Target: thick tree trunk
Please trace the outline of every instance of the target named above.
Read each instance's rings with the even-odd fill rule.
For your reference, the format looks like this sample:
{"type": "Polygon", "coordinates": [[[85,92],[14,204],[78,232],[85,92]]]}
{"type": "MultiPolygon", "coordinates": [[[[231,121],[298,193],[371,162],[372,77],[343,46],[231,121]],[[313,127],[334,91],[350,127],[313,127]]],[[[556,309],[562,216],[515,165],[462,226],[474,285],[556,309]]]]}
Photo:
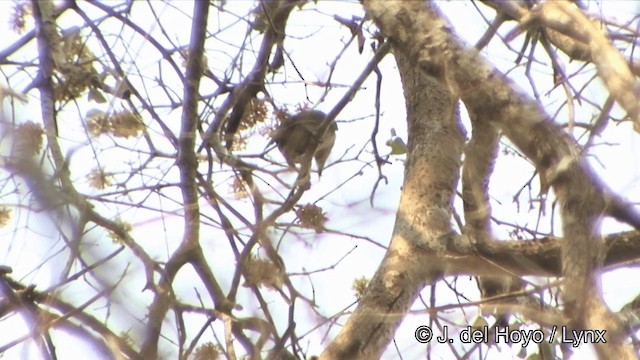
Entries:
{"type": "Polygon", "coordinates": [[[406,102],[409,139],[408,152],[403,189],[390,247],[357,308],[343,329],[322,355],[320,359],[378,359],[392,339],[397,327],[425,284],[437,280],[445,271],[446,262],[444,258],[455,236],[450,224],[452,204],[459,175],[464,139],[455,98],[439,83],[416,68],[401,48],[395,48],[394,52],[401,76],[406,102]]]}
{"type": "Polygon", "coordinates": [[[637,212],[618,206],[621,201],[599,182],[571,138],[553,123],[537,102],[521,92],[503,75],[485,63],[474,49],[466,49],[453,33],[450,26],[432,3],[371,0],[364,2],[365,9],[393,45],[402,78],[406,97],[409,129],[408,159],[404,186],[391,245],[382,264],[354,314],[323,355],[321,359],[373,359],[380,356],[391,339],[394,331],[424,283],[432,282],[455,266],[455,262],[444,260],[449,238],[454,238],[449,223],[450,209],[458,174],[462,138],[457,127],[453,96],[459,96],[477,122],[473,126],[495,126],[533,161],[544,183],[553,187],[562,211],[564,239],[562,249],[563,295],[567,314],[574,326],[588,326],[592,329],[606,330],[608,343],[596,344],[596,349],[602,358],[635,358],[632,349],[623,343],[625,338],[620,321],[607,308],[601,299],[597,286],[597,267],[604,256],[596,224],[600,216],[607,214],[637,226],[639,222],[637,212]]]}

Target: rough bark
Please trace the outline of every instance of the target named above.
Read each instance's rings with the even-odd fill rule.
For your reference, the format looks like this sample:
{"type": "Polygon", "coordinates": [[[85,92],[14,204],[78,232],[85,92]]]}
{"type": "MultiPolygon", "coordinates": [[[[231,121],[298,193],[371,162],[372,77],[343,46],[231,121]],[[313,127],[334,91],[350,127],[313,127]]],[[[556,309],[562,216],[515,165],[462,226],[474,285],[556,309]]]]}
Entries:
{"type": "MultiPolygon", "coordinates": [[[[515,85],[483,61],[475,50],[467,48],[456,38],[450,26],[432,3],[414,2],[391,2],[372,0],[363,3],[369,15],[393,44],[402,74],[404,59],[414,68],[415,78],[434,78],[451,93],[460,97],[473,117],[485,120],[475,126],[496,126],[535,164],[544,183],[553,187],[561,208],[565,238],[562,245],[562,273],[564,277],[563,295],[566,313],[576,327],[590,326],[608,331],[608,343],[595,345],[600,357],[633,358],[634,354],[625,341],[621,323],[607,308],[599,295],[596,271],[604,256],[597,224],[602,214],[621,215],[612,211],[610,205],[620,201],[600,183],[571,138],[552,122],[538,103],[517,89],[515,85]]],[[[421,281],[428,282],[455,266],[457,261],[427,261],[431,254],[443,255],[446,249],[444,242],[433,241],[434,235],[448,227],[449,208],[443,202],[446,191],[425,182],[419,188],[431,190],[425,195],[412,186],[412,174],[430,174],[423,181],[433,179],[423,159],[435,158],[440,153],[427,142],[419,143],[415,139],[432,139],[419,131],[433,132],[434,128],[416,120],[413,105],[435,101],[420,91],[406,93],[409,122],[410,144],[405,184],[391,246],[368,291],[355,313],[323,355],[324,359],[359,358],[376,358],[391,338],[391,333],[418,292],[421,281]],[[402,221],[426,217],[421,223],[429,237],[421,236],[402,226],[402,221]],[[428,270],[420,274],[410,265],[416,263],[428,264],[428,270]],[[409,253],[421,241],[428,245],[428,251],[409,253]],[[390,322],[379,321],[385,312],[394,314],[390,322]],[[431,214],[441,215],[439,223],[429,223],[431,214]],[[408,208],[408,203],[418,201],[408,208]],[[396,272],[400,268],[407,271],[396,272]],[[428,149],[435,152],[422,152],[428,149]]],[[[626,207],[620,218],[634,225],[638,225],[638,213],[626,207]]],[[[431,118],[431,125],[438,122],[431,118]]]]}
{"type": "Polygon", "coordinates": [[[399,67],[405,94],[409,128],[408,153],[403,190],[396,219],[391,245],[358,306],[343,329],[319,359],[378,359],[392,338],[397,327],[425,284],[438,279],[445,271],[447,249],[454,238],[450,222],[451,215],[450,211],[457,184],[464,137],[459,122],[455,98],[440,84],[414,67],[401,48],[396,48],[394,53],[399,67]]]}

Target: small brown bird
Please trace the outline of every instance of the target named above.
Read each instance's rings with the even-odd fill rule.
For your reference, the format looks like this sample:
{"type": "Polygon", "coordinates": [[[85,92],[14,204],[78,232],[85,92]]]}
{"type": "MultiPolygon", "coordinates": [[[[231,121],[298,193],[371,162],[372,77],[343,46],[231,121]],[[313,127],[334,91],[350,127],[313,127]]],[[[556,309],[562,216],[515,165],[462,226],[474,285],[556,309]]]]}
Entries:
{"type": "Polygon", "coordinates": [[[305,110],[282,121],[279,126],[272,135],[272,140],[277,145],[290,167],[296,168],[295,164],[301,164],[306,158],[310,158],[308,152],[317,144],[313,155],[318,169],[318,174],[320,176],[334,144],[336,136],[337,125],[334,121],[326,131],[322,139],[318,139],[318,132],[321,125],[327,114],[317,110],[305,110]]]}

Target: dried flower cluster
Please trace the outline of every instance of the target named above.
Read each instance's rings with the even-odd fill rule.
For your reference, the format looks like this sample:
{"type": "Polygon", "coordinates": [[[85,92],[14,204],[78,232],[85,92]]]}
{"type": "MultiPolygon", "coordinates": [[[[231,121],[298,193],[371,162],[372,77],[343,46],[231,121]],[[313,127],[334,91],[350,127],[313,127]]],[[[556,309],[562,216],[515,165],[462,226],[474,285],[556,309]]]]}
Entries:
{"type": "Polygon", "coordinates": [[[353,281],[352,288],[357,299],[363,298],[362,297],[368,286],[369,282],[369,280],[363,276],[359,278],[358,278],[353,281]]]}
{"type": "Polygon", "coordinates": [[[93,63],[96,59],[95,55],[90,51],[85,41],[81,36],[79,32],[68,32],[62,36],[62,46],[54,51],[54,61],[57,72],[54,83],[54,88],[55,96],[57,101],[67,101],[78,98],[87,90],[95,88],[101,81],[96,69],[93,67],[93,63]]]}
{"type": "Polygon", "coordinates": [[[21,34],[25,31],[27,22],[26,18],[31,16],[32,12],[31,4],[25,1],[19,2],[15,1],[9,21],[9,25],[12,31],[16,32],[17,34],[21,34]]]}
{"type": "Polygon", "coordinates": [[[0,227],[2,227],[6,226],[11,218],[11,209],[5,206],[0,206],[0,227]]]}
{"type": "Polygon", "coordinates": [[[299,220],[302,227],[307,228],[314,229],[316,233],[320,233],[324,231],[324,224],[328,219],[323,212],[322,208],[314,204],[306,204],[296,210],[296,214],[299,220]]]}
{"type": "Polygon", "coordinates": [[[245,286],[265,286],[276,289],[280,289],[284,282],[284,275],[282,269],[269,260],[259,258],[259,257],[251,255],[244,264],[244,268],[245,286]]]}
{"type": "Polygon", "coordinates": [[[14,143],[13,149],[15,157],[19,159],[27,159],[37,154],[42,149],[44,131],[40,124],[28,121],[17,126],[15,130],[14,143]]]}
{"type": "Polygon", "coordinates": [[[104,112],[95,110],[87,113],[87,124],[89,133],[94,136],[98,136],[104,134],[110,134],[116,137],[125,138],[138,136],[140,132],[144,130],[145,126],[139,114],[134,113],[128,110],[124,110],[108,114],[104,112]]]}
{"type": "Polygon", "coordinates": [[[104,189],[112,185],[112,181],[111,176],[104,172],[104,170],[100,168],[93,170],[88,176],[89,185],[96,189],[104,189]]]}

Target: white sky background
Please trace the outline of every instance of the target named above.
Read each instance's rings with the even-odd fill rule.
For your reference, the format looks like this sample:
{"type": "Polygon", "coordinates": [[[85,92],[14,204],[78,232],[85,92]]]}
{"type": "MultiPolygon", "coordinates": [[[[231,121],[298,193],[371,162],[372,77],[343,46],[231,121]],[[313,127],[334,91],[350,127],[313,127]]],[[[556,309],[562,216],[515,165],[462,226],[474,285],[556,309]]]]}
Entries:
{"type": "MultiPolygon", "coordinates": [[[[334,270],[315,273],[311,276],[317,301],[323,314],[331,316],[353,303],[352,280],[361,276],[371,278],[385,251],[365,241],[335,234],[308,234],[302,242],[289,234],[285,239],[287,245],[281,253],[291,274],[320,269],[338,262],[345,254],[350,253],[334,270]]],[[[346,184],[318,203],[328,213],[328,228],[367,237],[380,244],[388,244],[393,227],[403,173],[402,160],[392,157],[393,164],[383,168],[390,184],[379,186],[373,210],[369,204],[371,188],[376,179],[376,169],[365,168],[361,177],[346,184]]],[[[328,66],[342,49],[342,40],[348,39],[348,31],[331,19],[334,13],[345,18],[363,14],[359,3],[319,2],[317,8],[312,4],[292,14],[287,28],[300,37],[285,40],[292,58],[307,81],[324,81],[328,75],[328,66]]],[[[638,154],[640,150],[638,136],[627,122],[621,125],[609,124],[599,141],[613,144],[591,148],[592,165],[603,181],[618,193],[636,202],[640,197],[638,154]]],[[[27,283],[37,283],[40,290],[57,283],[55,267],[62,261],[54,259],[39,269],[43,258],[52,255],[54,247],[47,239],[47,230],[56,231],[44,215],[14,220],[24,223],[36,223],[44,239],[35,239],[23,233],[13,233],[11,224],[0,231],[0,264],[13,267],[15,277],[27,283]]],[[[512,202],[513,194],[524,185],[533,172],[518,157],[500,155],[491,186],[495,217],[521,225],[531,225],[537,221],[538,210],[529,211],[526,193],[522,195],[520,212],[512,202]]],[[[167,257],[181,240],[182,219],[177,215],[160,220],[157,214],[138,209],[119,214],[114,206],[99,209],[105,214],[119,215],[134,224],[133,236],[145,249],[155,249],[158,257],[167,257]]],[[[361,144],[369,135],[373,126],[375,78],[372,74],[364,88],[339,116],[339,130],[336,144],[329,163],[336,161],[354,143],[361,144]]],[[[401,86],[392,58],[388,56],[380,66],[383,73],[382,112],[378,144],[383,155],[389,151],[384,145],[393,127],[406,140],[405,112],[401,86]]],[[[124,304],[110,304],[131,312],[129,316],[112,315],[109,322],[124,327],[143,318],[151,293],[142,291],[142,279],[135,274],[142,269],[133,262],[128,270],[127,286],[116,293],[124,304]]],[[[334,84],[345,84],[344,88],[334,86],[318,109],[329,111],[371,57],[367,41],[363,55],[358,55],[354,44],[345,52],[345,59],[341,59],[332,78],[334,84]]],[[[485,25],[470,2],[454,1],[439,4],[461,36],[471,45],[484,33],[485,25]]],[[[613,310],[617,310],[635,296],[640,288],[629,283],[640,276],[638,269],[625,269],[603,274],[603,287],[606,300],[613,310]]],[[[355,162],[346,162],[327,167],[320,184],[316,175],[312,176],[313,187],[300,203],[314,200],[337,187],[354,173],[355,162]]],[[[425,345],[417,344],[413,337],[415,326],[429,323],[426,315],[408,317],[396,334],[397,345],[405,359],[424,358],[425,345]]],[[[154,6],[162,16],[178,24],[170,35],[186,44],[189,36],[191,8],[189,2],[174,2],[164,8],[159,1],[154,6]],[[185,14],[177,14],[173,7],[181,7],[185,14]]],[[[324,88],[294,84],[269,88],[276,102],[293,105],[304,103],[307,98],[314,104],[324,92],[324,88]]],[[[209,235],[203,232],[202,241],[214,269],[233,268],[236,263],[218,234],[209,235]]],[[[549,114],[554,114],[565,98],[560,88],[547,95],[543,93],[551,81],[546,57],[542,66],[533,70],[541,96],[549,114]]],[[[65,134],[68,148],[77,148],[71,163],[73,175],[81,182],[90,169],[85,166],[93,155],[86,144],[79,144],[74,138],[72,124],[65,134]]],[[[623,21],[640,12],[640,2],[613,1],[600,4],[590,2],[592,11],[599,11],[623,21]]],[[[178,274],[173,286],[185,302],[199,304],[194,287],[203,295],[207,292],[191,280],[197,278],[186,268],[178,274]]],[[[516,53],[506,51],[495,39],[482,53],[504,72],[513,68],[516,53]]],[[[23,336],[28,330],[17,317],[0,322],[0,340],[23,336]]],[[[96,145],[112,156],[107,167],[109,171],[128,170],[121,153],[105,140],[96,145]]],[[[60,359],[72,358],[88,350],[62,336],[56,338],[60,359]]],[[[222,49],[207,48],[209,66],[213,71],[227,68],[229,60],[222,49]]],[[[137,57],[136,66],[151,71],[157,70],[153,65],[145,64],[145,44],[132,38],[128,51],[137,57]]],[[[300,341],[302,346],[309,346],[309,354],[318,354],[324,347],[322,330],[300,341]]],[[[64,293],[66,298],[79,304],[94,294],[92,289],[75,286],[64,293]]],[[[13,348],[4,358],[33,358],[39,354],[34,346],[13,348]]],[[[298,319],[298,333],[314,328],[317,318],[303,306],[297,306],[298,312],[309,314],[307,323],[298,319]]],[[[437,305],[451,304],[458,300],[440,283],[437,292],[437,305]]],[[[529,93],[530,86],[521,65],[508,75],[529,93]]],[[[227,2],[229,14],[244,14],[251,2],[227,2]]],[[[11,2],[0,2],[0,29],[6,25],[11,2]]],[[[10,31],[3,31],[0,43],[1,50],[20,37],[10,31]]],[[[148,17],[138,17],[136,23],[151,33],[158,30],[148,17]]],[[[166,121],[178,132],[180,112],[166,113],[166,121]]],[[[577,122],[587,122],[596,112],[587,108],[577,113],[577,122]]],[[[617,232],[624,228],[612,221],[604,221],[603,233],[617,232]]],[[[309,278],[293,277],[300,291],[310,291],[309,278]]],[[[212,12],[212,20],[222,25],[237,21],[212,12]]],[[[469,283],[467,295],[476,294],[475,281],[461,277],[457,283],[469,283]]],[[[517,351],[493,351],[490,355],[511,358],[517,351]]],[[[247,306],[249,297],[238,296],[248,316],[255,310],[247,306]]],[[[568,74],[577,70],[582,64],[565,62],[568,74]]],[[[506,230],[495,226],[497,238],[508,238],[506,230]]],[[[603,104],[606,94],[585,94],[603,104]]],[[[519,52],[524,36],[509,43],[519,52]]],[[[91,233],[91,243],[111,242],[91,233]]],[[[275,308],[280,301],[277,293],[264,290],[265,294],[273,296],[275,308]]],[[[58,24],[64,28],[73,27],[72,19],[65,19],[58,24]]],[[[397,358],[392,344],[386,354],[389,359],[397,358]]],[[[260,152],[267,139],[247,151],[260,152]]],[[[91,306],[98,313],[107,310],[97,303],[91,306]]],[[[65,122],[81,121],[71,112],[65,122]]],[[[542,220],[539,228],[548,231],[549,221],[542,220]]],[[[295,78],[292,69],[286,65],[287,78],[295,78]]],[[[96,192],[84,183],[80,191],[96,192]]],[[[179,204],[164,203],[165,208],[179,208],[179,204]]],[[[287,311],[283,308],[280,312],[285,325],[287,311]]],[[[147,60],[156,62],[157,53],[152,53],[147,60]]],[[[244,27],[240,24],[238,38],[244,36],[244,27]]],[[[110,251],[110,244],[102,243],[103,251],[110,251]]],[[[430,292],[426,288],[422,296],[428,301],[430,292]]],[[[114,265],[114,274],[120,274],[121,268],[114,265]]],[[[504,26],[499,33],[505,35],[509,26],[504,26]]],[[[238,208],[250,206],[238,200],[238,208]]],[[[615,116],[622,117],[620,109],[616,107],[615,116]]],[[[221,279],[223,286],[228,286],[229,279],[221,279]]],[[[493,11],[486,11],[487,17],[493,19],[493,11]]],[[[38,110],[40,105],[35,102],[29,105],[38,110]]],[[[466,320],[452,318],[460,325],[466,320]]],[[[337,327],[333,327],[330,338],[334,337],[337,327]]],[[[275,150],[271,157],[281,159],[275,150]]],[[[566,112],[557,119],[567,119],[566,112]]],[[[349,158],[357,148],[346,153],[349,158]]],[[[201,318],[193,326],[201,326],[201,318]]],[[[138,140],[129,140],[132,147],[138,140]]]]}

